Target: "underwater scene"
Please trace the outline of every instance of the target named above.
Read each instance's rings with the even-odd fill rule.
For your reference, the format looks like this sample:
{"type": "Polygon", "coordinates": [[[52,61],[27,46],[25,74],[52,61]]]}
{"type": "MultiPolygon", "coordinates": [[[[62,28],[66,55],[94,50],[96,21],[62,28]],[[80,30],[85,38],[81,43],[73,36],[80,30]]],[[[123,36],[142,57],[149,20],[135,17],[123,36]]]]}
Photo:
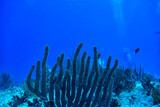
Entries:
{"type": "Polygon", "coordinates": [[[160,0],[0,0],[0,107],[160,107],[160,0]]]}

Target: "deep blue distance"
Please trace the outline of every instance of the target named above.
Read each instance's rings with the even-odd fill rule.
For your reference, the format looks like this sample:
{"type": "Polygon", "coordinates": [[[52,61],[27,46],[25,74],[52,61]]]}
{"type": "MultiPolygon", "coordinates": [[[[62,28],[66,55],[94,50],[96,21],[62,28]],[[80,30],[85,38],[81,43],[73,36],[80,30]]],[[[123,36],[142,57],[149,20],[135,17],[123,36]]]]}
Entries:
{"type": "MultiPolygon", "coordinates": [[[[97,46],[98,50],[101,54],[101,58],[106,62],[109,55],[112,55],[112,62],[113,64],[115,59],[119,59],[119,67],[122,66],[128,67],[127,66],[124,61],[124,53],[123,48],[129,48],[131,53],[137,48],[141,49],[137,54],[133,56],[132,60],[138,67],[140,63],[144,67],[144,71],[153,75],[159,77],[160,73],[160,68],[159,70],[160,62],[160,0],[1,0],[0,7],[1,16],[0,27],[0,72],[9,72],[16,80],[20,81],[24,81],[32,65],[36,65],[37,60],[39,59],[42,61],[45,45],[49,45],[49,52],[48,61],[47,65],[51,68],[54,64],[58,55],[65,51],[65,58],[66,59],[72,56],[76,48],[80,42],[84,43],[81,53],[87,49],[87,55],[92,55],[93,59],[93,46],[97,46]]],[[[64,62],[65,65],[66,60],[64,62]]]]}

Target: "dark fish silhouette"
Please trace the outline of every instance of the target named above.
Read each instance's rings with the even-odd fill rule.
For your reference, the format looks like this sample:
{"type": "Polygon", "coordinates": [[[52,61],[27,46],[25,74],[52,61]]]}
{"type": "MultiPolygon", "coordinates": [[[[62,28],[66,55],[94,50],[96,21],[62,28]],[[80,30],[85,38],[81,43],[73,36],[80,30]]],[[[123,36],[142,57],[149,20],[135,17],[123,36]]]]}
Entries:
{"type": "Polygon", "coordinates": [[[159,35],[160,33],[160,31],[155,32],[153,33],[159,35]]]}
{"type": "Polygon", "coordinates": [[[138,47],[135,51],[135,55],[136,54],[138,53],[140,49],[138,47]]]}

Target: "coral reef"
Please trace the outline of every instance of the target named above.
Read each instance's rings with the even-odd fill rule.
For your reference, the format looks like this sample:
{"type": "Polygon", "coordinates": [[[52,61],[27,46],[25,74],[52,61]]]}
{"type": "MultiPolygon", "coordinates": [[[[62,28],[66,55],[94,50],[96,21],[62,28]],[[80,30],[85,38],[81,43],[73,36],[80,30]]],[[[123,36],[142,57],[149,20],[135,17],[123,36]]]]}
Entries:
{"type": "Polygon", "coordinates": [[[154,105],[159,104],[160,104],[160,88],[154,88],[152,92],[152,96],[154,100],[154,105]]]}
{"type": "Polygon", "coordinates": [[[131,68],[127,68],[125,69],[122,67],[118,68],[115,70],[114,76],[113,74],[114,79],[114,83],[113,92],[115,92],[116,95],[118,95],[123,91],[125,90],[130,91],[135,87],[135,80],[133,78],[133,70],[131,68]]]}
{"type": "Polygon", "coordinates": [[[109,107],[112,94],[113,82],[115,81],[111,78],[115,70],[118,65],[118,60],[116,60],[114,65],[113,68],[109,69],[110,67],[111,60],[111,56],[109,56],[106,67],[102,73],[100,73],[98,65],[98,59],[100,55],[99,55],[97,51],[97,47],[93,48],[94,52],[94,56],[93,63],[91,71],[90,70],[90,62],[91,56],[87,56],[87,61],[85,62],[87,52],[85,51],[82,56],[81,59],[81,64],[77,65],[77,59],[81,49],[84,43],[80,43],[76,50],[75,54],[74,54],[72,65],[71,63],[70,59],[67,60],[67,64],[66,71],[64,71],[63,65],[64,53],[57,57],[57,60],[51,71],[49,83],[50,84],[49,91],[47,91],[47,66],[46,68],[47,59],[49,51],[49,47],[47,46],[45,47],[45,51],[42,63],[42,77],[40,77],[41,72],[40,71],[40,61],[37,61],[36,74],[35,84],[31,84],[31,77],[35,67],[34,65],[32,66],[27,78],[26,82],[28,87],[30,91],[34,93],[38,96],[47,100],[46,105],[46,106],[55,107],[55,106],[62,107],[83,107],[81,106],[88,107],[93,107],[97,106],[100,107],[102,106],[109,107]],[[58,75],[54,75],[56,70],[58,66],[59,67],[59,71],[58,75]],[[79,74],[77,74],[77,66],[79,66],[80,68],[79,74]],[[47,95],[47,94],[49,94],[49,99],[47,95]],[[40,87],[41,84],[41,89],[40,87]]]}
{"type": "Polygon", "coordinates": [[[11,77],[9,73],[5,72],[3,72],[0,76],[0,89],[3,90],[7,89],[7,88],[11,87],[12,83],[13,83],[13,79],[11,77]]]}
{"type": "MultiPolygon", "coordinates": [[[[159,107],[160,105],[160,104],[156,104],[154,101],[154,98],[152,96],[148,96],[146,95],[144,90],[142,86],[140,81],[137,81],[136,83],[136,87],[130,92],[126,91],[122,91],[119,96],[116,96],[115,93],[112,92],[112,98],[110,106],[113,107],[146,107],[159,107]]],[[[16,96],[20,98],[24,95],[25,91],[21,90],[23,89],[19,87],[12,87],[12,88],[4,90],[0,90],[0,107],[8,107],[10,106],[7,104],[12,104],[16,102],[14,101],[18,102],[12,97],[15,96],[16,96]]],[[[51,107],[47,105],[51,105],[52,102],[48,102],[46,99],[46,103],[43,98],[40,98],[36,96],[28,95],[30,96],[26,98],[25,102],[21,103],[17,106],[20,107],[51,107]]],[[[154,82],[156,87],[158,88],[160,85],[160,83],[156,82],[154,82]]],[[[151,84],[153,82],[152,80],[151,84]]]]}
{"type": "Polygon", "coordinates": [[[24,103],[25,102],[27,102],[27,97],[28,99],[29,93],[28,92],[24,92],[22,96],[20,97],[16,95],[17,96],[13,96],[12,101],[13,99],[13,102],[9,102],[8,105],[10,105],[12,107],[16,107],[24,103]]]}
{"type": "Polygon", "coordinates": [[[154,86],[153,85],[152,83],[151,85],[151,81],[153,78],[150,74],[144,73],[142,75],[142,81],[141,79],[142,85],[144,89],[147,93],[145,93],[149,96],[151,93],[154,86]]]}
{"type": "Polygon", "coordinates": [[[141,63],[138,69],[138,67],[137,67],[135,63],[134,64],[135,67],[133,71],[133,76],[134,80],[139,81],[143,80],[142,79],[142,75],[144,72],[144,67],[142,67],[141,63]]]}
{"type": "Polygon", "coordinates": [[[121,67],[117,68],[118,64],[118,60],[115,61],[114,66],[110,69],[111,57],[109,55],[107,62],[106,67],[102,66],[98,61],[101,55],[97,51],[96,47],[93,48],[94,54],[93,61],[91,64],[91,56],[87,57],[87,53],[85,50],[82,54],[82,57],[79,53],[83,45],[84,44],[80,43],[75,52],[72,59],[67,59],[66,65],[64,65],[64,53],[57,57],[56,63],[54,65],[51,70],[47,64],[47,60],[49,52],[49,47],[47,46],[45,47],[44,58],[43,56],[42,66],[40,60],[37,61],[36,72],[36,78],[32,79],[31,77],[34,71],[35,65],[32,66],[30,71],[25,82],[19,87],[11,87],[13,81],[8,73],[3,72],[0,78],[0,84],[1,88],[0,93],[0,106],[6,107],[10,106],[15,107],[24,107],[28,106],[33,107],[98,107],[131,107],[129,106],[138,107],[160,107],[160,85],[159,80],[155,79],[151,74],[145,73],[141,65],[138,69],[135,63],[135,69],[121,67]]]}

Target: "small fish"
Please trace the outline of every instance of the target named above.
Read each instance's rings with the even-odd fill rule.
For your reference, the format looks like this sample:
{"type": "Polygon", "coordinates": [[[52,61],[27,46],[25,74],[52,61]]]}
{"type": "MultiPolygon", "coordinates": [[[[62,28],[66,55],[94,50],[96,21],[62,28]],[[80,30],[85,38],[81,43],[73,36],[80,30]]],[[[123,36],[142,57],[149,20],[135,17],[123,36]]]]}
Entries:
{"type": "Polygon", "coordinates": [[[135,51],[135,55],[136,54],[138,53],[140,49],[138,47],[135,51]]]}

